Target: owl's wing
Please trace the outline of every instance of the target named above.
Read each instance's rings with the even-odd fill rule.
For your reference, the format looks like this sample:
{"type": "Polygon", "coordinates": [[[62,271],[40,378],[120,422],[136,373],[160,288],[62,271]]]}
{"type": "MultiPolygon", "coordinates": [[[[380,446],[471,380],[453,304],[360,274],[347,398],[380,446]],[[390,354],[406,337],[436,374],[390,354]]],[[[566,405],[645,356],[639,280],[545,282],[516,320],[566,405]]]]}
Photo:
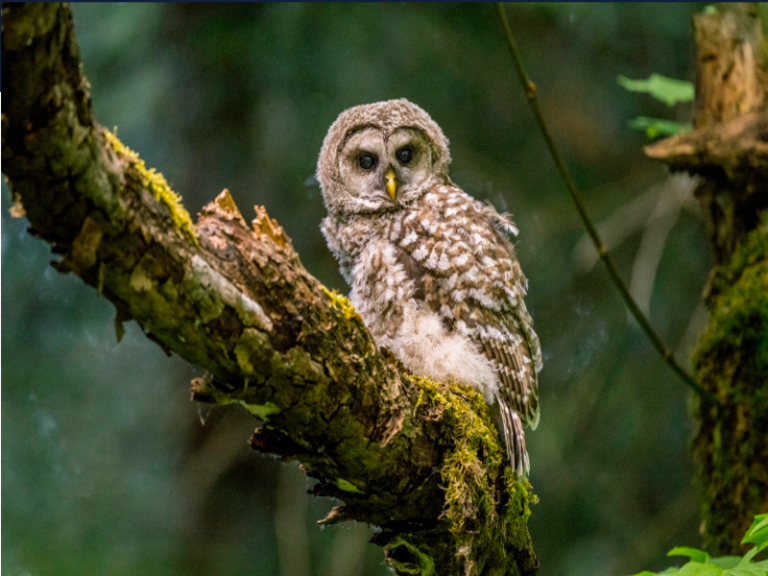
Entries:
{"type": "Polygon", "coordinates": [[[492,361],[500,380],[500,393],[509,405],[517,411],[525,425],[530,425],[533,429],[537,427],[540,415],[538,393],[538,383],[537,364],[540,370],[540,354],[538,338],[530,327],[526,330],[511,310],[508,318],[504,318],[499,326],[500,337],[496,334],[489,336],[490,330],[486,329],[485,334],[479,338],[486,356],[492,361]]]}
{"type": "Polygon", "coordinates": [[[494,310],[486,306],[478,299],[467,297],[457,304],[451,296],[451,290],[445,290],[445,278],[416,261],[406,248],[397,247],[397,261],[413,284],[413,298],[424,302],[440,316],[446,326],[451,330],[459,329],[468,334],[491,362],[496,370],[500,384],[500,391],[507,405],[515,409],[524,423],[535,429],[539,422],[538,375],[542,363],[539,340],[532,328],[532,321],[521,298],[515,298],[513,307],[509,301],[510,296],[504,293],[498,295],[504,301],[499,310],[494,310]]]}
{"type": "Polygon", "coordinates": [[[513,247],[508,238],[509,233],[516,236],[519,231],[507,214],[499,214],[492,205],[488,205],[481,210],[483,218],[490,226],[499,244],[504,247],[512,262],[512,268],[517,272],[513,277],[513,282],[517,282],[517,298],[511,297],[507,289],[507,303],[511,308],[499,318],[502,337],[482,340],[487,357],[493,361],[503,385],[502,393],[510,404],[521,414],[524,424],[529,425],[534,429],[538,426],[540,415],[538,392],[538,373],[543,365],[539,339],[532,327],[533,322],[522,298],[527,289],[527,283],[516,259],[513,247]]]}

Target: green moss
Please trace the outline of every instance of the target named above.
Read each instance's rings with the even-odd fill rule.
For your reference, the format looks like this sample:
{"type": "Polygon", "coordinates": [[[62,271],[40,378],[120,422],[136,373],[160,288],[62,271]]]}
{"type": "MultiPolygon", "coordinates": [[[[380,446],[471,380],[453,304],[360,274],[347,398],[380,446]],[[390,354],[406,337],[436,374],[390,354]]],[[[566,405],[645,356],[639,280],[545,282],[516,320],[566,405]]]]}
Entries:
{"type": "Polygon", "coordinates": [[[768,212],[765,213],[759,227],[755,229],[735,252],[728,267],[729,276],[734,279],[730,287],[721,293],[712,309],[711,319],[706,330],[701,336],[695,359],[696,367],[702,369],[707,364],[706,358],[719,347],[726,346],[732,349],[742,349],[746,343],[756,346],[756,360],[758,371],[768,380],[768,212]]]}
{"type": "Polygon", "coordinates": [[[388,546],[388,550],[393,551],[400,547],[404,547],[411,554],[407,555],[414,560],[413,562],[398,561],[398,554],[392,554],[389,558],[391,565],[396,569],[399,574],[415,574],[421,576],[433,576],[435,573],[435,567],[433,559],[429,556],[421,552],[418,547],[413,545],[402,538],[398,538],[388,546]]]}
{"type": "Polygon", "coordinates": [[[736,276],[740,275],[747,267],[767,258],[768,258],[768,210],[763,215],[759,226],[749,234],[746,240],[736,251],[733,256],[729,265],[730,272],[736,276]]]}
{"type": "Polygon", "coordinates": [[[262,405],[255,405],[240,401],[240,404],[256,417],[265,422],[269,420],[269,416],[279,413],[281,411],[279,407],[273,403],[269,402],[262,405]]]}
{"type": "Polygon", "coordinates": [[[169,210],[173,221],[176,228],[187,233],[194,242],[198,243],[194,230],[194,225],[189,214],[183,206],[181,200],[181,196],[174,192],[170,187],[163,175],[153,168],[147,169],[144,162],[137,153],[126,146],[117,138],[116,134],[105,129],[104,133],[107,140],[118,154],[129,160],[140,176],[142,186],[153,193],[156,199],[165,205],[169,210]]]}
{"type": "Polygon", "coordinates": [[[250,377],[256,376],[259,381],[263,381],[263,376],[261,377],[254,362],[258,365],[263,359],[270,349],[269,337],[261,331],[251,328],[245,328],[234,350],[238,366],[242,372],[250,377]]]}
{"type": "Polygon", "coordinates": [[[694,449],[698,461],[703,492],[702,512],[705,528],[705,545],[709,552],[718,555],[739,552],[738,542],[755,512],[768,510],[768,448],[764,440],[768,433],[765,416],[768,412],[768,317],[768,211],[765,211],[758,226],[735,251],[729,263],[720,273],[717,295],[710,306],[710,322],[700,338],[694,360],[698,378],[704,387],[717,395],[721,402],[719,408],[695,404],[697,427],[694,449]]]}
{"type": "Polygon", "coordinates": [[[324,286],[321,288],[330,299],[333,306],[342,312],[346,319],[361,319],[360,315],[357,313],[349,299],[340,294],[335,290],[329,290],[324,286]]]}
{"type": "Polygon", "coordinates": [[[412,376],[412,381],[422,390],[416,406],[437,407],[453,425],[455,432],[455,448],[446,455],[441,471],[442,483],[446,491],[443,518],[448,521],[455,540],[457,555],[477,559],[476,551],[483,550],[487,559],[495,557],[494,563],[506,560],[506,544],[527,541],[527,521],[530,514],[530,502],[536,499],[531,494],[532,487],[526,479],[517,478],[508,466],[504,466],[504,448],[490,417],[489,409],[483,396],[473,388],[450,383],[441,385],[428,378],[412,376]],[[509,498],[506,504],[498,501],[500,482],[504,485],[509,498]]]}
{"type": "Polygon", "coordinates": [[[349,481],[342,478],[337,478],[334,482],[337,487],[341,490],[347,492],[358,493],[358,494],[363,492],[349,481]]]}
{"type": "Polygon", "coordinates": [[[510,498],[505,508],[505,520],[503,526],[505,531],[503,537],[519,541],[527,536],[527,523],[531,514],[530,505],[538,503],[538,497],[532,493],[532,486],[526,478],[517,478],[509,466],[504,471],[504,476],[507,492],[510,498]]]}
{"type": "Polygon", "coordinates": [[[129,284],[134,291],[141,292],[149,292],[153,287],[153,280],[146,270],[140,265],[135,266],[130,277],[129,284]]]}

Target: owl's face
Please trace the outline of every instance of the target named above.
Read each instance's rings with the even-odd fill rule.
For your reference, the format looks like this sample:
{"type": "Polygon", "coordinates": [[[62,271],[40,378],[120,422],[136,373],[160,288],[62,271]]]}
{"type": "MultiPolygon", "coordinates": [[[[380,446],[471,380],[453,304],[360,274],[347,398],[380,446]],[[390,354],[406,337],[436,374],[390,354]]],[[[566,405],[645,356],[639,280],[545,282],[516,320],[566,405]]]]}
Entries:
{"type": "Polygon", "coordinates": [[[433,185],[450,183],[446,170],[450,161],[448,142],[439,127],[425,111],[405,99],[399,99],[354,107],[343,112],[329,130],[319,157],[317,174],[323,193],[323,197],[330,214],[376,214],[396,211],[412,203],[426,193],[433,185]]]}
{"type": "Polygon", "coordinates": [[[398,128],[390,135],[375,127],[362,127],[349,135],[339,155],[340,184],[335,193],[340,195],[346,211],[359,213],[389,211],[408,204],[423,194],[430,183],[433,171],[432,150],[428,137],[420,130],[408,127],[398,128]]]}

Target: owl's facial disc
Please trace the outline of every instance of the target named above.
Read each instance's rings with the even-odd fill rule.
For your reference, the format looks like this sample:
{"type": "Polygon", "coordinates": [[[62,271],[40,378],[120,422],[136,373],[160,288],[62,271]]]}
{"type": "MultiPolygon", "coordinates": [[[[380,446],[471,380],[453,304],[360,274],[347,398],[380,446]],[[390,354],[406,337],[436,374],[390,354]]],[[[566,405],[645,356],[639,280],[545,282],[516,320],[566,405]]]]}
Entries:
{"type": "Polygon", "coordinates": [[[399,128],[388,137],[387,144],[387,151],[389,167],[393,170],[395,175],[396,193],[395,201],[401,204],[405,204],[420,197],[431,183],[433,171],[432,148],[429,140],[421,130],[406,127],[399,128]]]}
{"type": "Polygon", "coordinates": [[[421,196],[430,184],[433,170],[432,150],[429,139],[422,131],[415,128],[399,128],[387,136],[378,127],[366,126],[354,131],[346,140],[339,155],[339,167],[341,179],[337,191],[340,195],[340,204],[345,211],[353,213],[375,213],[396,210],[421,196]]]}

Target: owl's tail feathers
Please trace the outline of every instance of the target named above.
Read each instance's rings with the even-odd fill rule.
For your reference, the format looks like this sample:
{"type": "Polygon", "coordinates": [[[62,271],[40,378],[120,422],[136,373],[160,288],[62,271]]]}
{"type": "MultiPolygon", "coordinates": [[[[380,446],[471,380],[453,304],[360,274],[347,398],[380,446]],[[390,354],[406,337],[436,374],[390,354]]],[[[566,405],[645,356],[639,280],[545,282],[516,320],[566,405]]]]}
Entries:
{"type": "Polygon", "coordinates": [[[518,477],[528,476],[530,468],[530,463],[527,451],[522,421],[516,411],[499,399],[498,403],[503,427],[503,434],[509,459],[513,469],[518,477]]]}

